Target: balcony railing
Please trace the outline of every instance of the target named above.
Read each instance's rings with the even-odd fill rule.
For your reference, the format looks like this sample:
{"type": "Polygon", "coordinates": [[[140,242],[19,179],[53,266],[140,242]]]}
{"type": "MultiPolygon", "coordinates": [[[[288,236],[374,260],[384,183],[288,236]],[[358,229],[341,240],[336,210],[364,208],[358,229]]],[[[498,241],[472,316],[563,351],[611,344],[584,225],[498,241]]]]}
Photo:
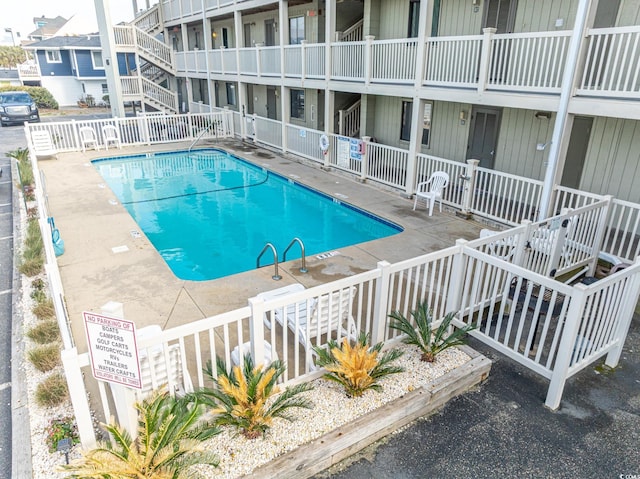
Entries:
{"type": "MultiPolygon", "coordinates": [[[[494,90],[527,93],[560,93],[571,31],[506,34],[495,34],[493,29],[486,29],[483,35],[427,38],[424,47],[424,74],[417,71],[421,64],[418,53],[421,49],[417,39],[374,40],[370,35],[363,41],[292,45],[269,47],[260,46],[238,49],[216,49],[208,52],[210,58],[209,71],[218,74],[270,77],[283,75],[287,78],[312,79],[326,79],[325,56],[331,54],[331,73],[328,79],[368,84],[404,85],[415,83],[416,77],[424,87],[456,87],[481,91],[494,90]],[[281,49],[285,64],[281,65],[281,49]]],[[[587,46],[586,66],[580,72],[583,78],[577,91],[581,95],[632,98],[640,99],[640,25],[631,27],[590,30],[586,40],[587,46]]],[[[176,52],[178,74],[207,74],[206,62],[200,59],[187,61],[191,56],[204,56],[205,52],[176,52]]]]}

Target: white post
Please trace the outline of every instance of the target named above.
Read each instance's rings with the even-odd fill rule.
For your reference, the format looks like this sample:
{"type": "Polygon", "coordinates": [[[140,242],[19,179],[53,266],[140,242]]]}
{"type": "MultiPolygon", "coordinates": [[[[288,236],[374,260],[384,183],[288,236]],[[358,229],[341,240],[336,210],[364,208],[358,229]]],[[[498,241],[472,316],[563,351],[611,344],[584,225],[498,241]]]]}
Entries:
{"type": "Polygon", "coordinates": [[[61,356],[70,397],[75,417],[82,446],[86,449],[90,449],[94,448],[96,444],[96,440],[90,408],[87,396],[82,372],[79,364],[77,348],[62,349],[61,356]]]}
{"type": "Polygon", "coordinates": [[[416,176],[416,171],[417,155],[421,150],[423,130],[425,101],[417,97],[413,98],[412,108],[410,142],[408,153],[405,183],[405,197],[411,198],[415,190],[416,176]]]}
{"type": "MultiPolygon", "coordinates": [[[[264,350],[265,348],[264,343],[264,316],[265,314],[264,299],[255,297],[253,298],[249,298],[249,306],[251,310],[250,321],[250,332],[251,354],[255,365],[263,364],[265,355],[264,350]]],[[[242,355],[242,345],[238,345],[239,347],[240,355],[242,355]]]]}
{"type": "Polygon", "coordinates": [[[559,155],[568,115],[568,108],[573,92],[574,81],[589,9],[590,0],[579,0],[575,23],[567,54],[562,81],[562,88],[551,141],[540,204],[538,222],[548,217],[555,183],[558,175],[558,169],[559,155]]]}
{"type": "Polygon", "coordinates": [[[360,181],[365,182],[367,178],[368,173],[368,169],[369,159],[370,153],[371,137],[367,136],[362,136],[362,140],[364,143],[364,152],[362,155],[361,164],[360,181]]]}
{"type": "Polygon", "coordinates": [[[122,89],[118,67],[114,33],[110,15],[109,0],[94,0],[97,22],[99,27],[102,52],[104,60],[104,66],[110,98],[110,103],[112,112],[112,116],[125,117],[125,112],[122,95],[122,89]]]}
{"type": "Polygon", "coordinates": [[[450,281],[451,287],[447,295],[446,306],[445,313],[455,312],[456,314],[461,308],[461,300],[466,267],[466,259],[464,253],[464,247],[468,241],[463,239],[456,240],[456,245],[459,249],[459,252],[454,255],[450,281]]]}
{"type": "Polygon", "coordinates": [[[591,261],[587,275],[593,276],[598,262],[598,252],[602,250],[604,239],[607,231],[607,227],[610,216],[612,213],[612,208],[613,196],[609,195],[604,195],[603,200],[607,202],[602,215],[601,213],[597,226],[593,247],[593,257],[591,261]]]}
{"type": "Polygon", "coordinates": [[[571,300],[569,309],[566,315],[565,322],[560,343],[557,350],[557,354],[545,403],[550,409],[555,410],[559,407],[574,350],[577,335],[580,323],[583,317],[587,294],[586,291],[587,287],[580,283],[575,285],[571,300]]]}
{"type": "Polygon", "coordinates": [[[493,37],[496,32],[496,28],[484,28],[483,31],[484,36],[482,42],[480,63],[478,75],[478,92],[482,93],[485,90],[489,75],[489,68],[492,55],[493,37]]]}
{"type": "Polygon", "coordinates": [[[467,162],[467,170],[464,179],[463,201],[462,208],[462,212],[465,216],[471,214],[472,202],[473,196],[475,189],[477,168],[480,161],[476,159],[469,159],[467,162]]]}
{"type": "Polygon", "coordinates": [[[385,336],[389,295],[390,275],[389,269],[391,265],[388,261],[381,261],[377,263],[377,268],[380,272],[380,279],[377,281],[374,302],[374,310],[372,319],[371,336],[371,345],[386,340],[385,336]]]}
{"type": "Polygon", "coordinates": [[[365,42],[364,63],[364,77],[365,85],[369,86],[371,78],[372,70],[372,43],[376,37],[372,35],[366,35],[365,38],[366,44],[365,42]]]}

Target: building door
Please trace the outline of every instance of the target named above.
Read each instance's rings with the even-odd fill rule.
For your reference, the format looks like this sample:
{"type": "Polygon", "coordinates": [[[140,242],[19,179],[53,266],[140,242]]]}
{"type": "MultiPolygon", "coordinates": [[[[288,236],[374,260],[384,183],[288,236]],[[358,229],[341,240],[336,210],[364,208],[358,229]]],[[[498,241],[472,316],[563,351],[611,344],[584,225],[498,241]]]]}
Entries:
{"type": "Polygon", "coordinates": [[[267,112],[267,118],[277,120],[277,106],[276,87],[268,86],[267,89],[267,106],[266,104],[267,112]]]}
{"type": "Polygon", "coordinates": [[[254,104],[254,91],[253,84],[248,84],[246,85],[247,97],[247,113],[252,115],[255,113],[254,104]]]}
{"type": "Polygon", "coordinates": [[[275,33],[276,35],[275,26],[275,19],[266,19],[265,22],[265,46],[275,46],[275,33]]]}
{"type": "Polygon", "coordinates": [[[251,25],[250,23],[246,23],[245,25],[244,23],[244,47],[252,47],[251,29],[251,25]]]}
{"type": "MultiPolygon", "coordinates": [[[[586,71],[585,79],[587,87],[600,87],[605,78],[609,61],[610,41],[598,42],[593,52],[589,55],[590,59],[589,64],[585,65],[586,71]]],[[[619,8],[622,0],[599,0],[594,19],[593,28],[607,28],[616,26],[619,8]]]]}
{"type": "Polygon", "coordinates": [[[483,21],[483,28],[487,28],[489,27],[496,28],[498,34],[505,33],[513,33],[515,23],[515,19],[517,7],[517,0],[487,0],[485,3],[485,7],[483,21]]]}
{"type": "Polygon", "coordinates": [[[467,159],[476,159],[480,161],[479,166],[485,168],[493,168],[501,114],[501,110],[497,109],[474,107],[471,118],[470,132],[467,150],[467,159]]]}
{"type": "Polygon", "coordinates": [[[582,173],[586,157],[593,121],[593,117],[582,117],[576,116],[574,119],[569,141],[561,182],[561,185],[571,188],[578,189],[580,185],[582,173]]]}

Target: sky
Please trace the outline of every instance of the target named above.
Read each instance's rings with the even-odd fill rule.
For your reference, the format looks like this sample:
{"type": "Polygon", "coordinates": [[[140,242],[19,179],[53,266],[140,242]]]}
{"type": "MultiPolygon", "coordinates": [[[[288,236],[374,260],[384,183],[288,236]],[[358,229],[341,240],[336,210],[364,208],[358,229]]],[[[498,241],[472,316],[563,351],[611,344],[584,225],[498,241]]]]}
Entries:
{"type": "MultiPolygon", "coordinates": [[[[68,19],[73,15],[79,16],[82,20],[81,25],[87,25],[88,30],[80,33],[98,32],[95,14],[94,0],[0,0],[0,9],[2,13],[0,17],[0,45],[11,45],[12,40],[11,35],[4,30],[8,28],[13,29],[16,45],[20,42],[15,32],[20,32],[21,38],[26,38],[26,36],[37,28],[33,22],[33,18],[44,16],[52,19],[59,15],[68,19]]],[[[110,7],[112,23],[116,24],[122,21],[131,21],[134,17],[132,0],[104,0],[105,5],[110,7]]],[[[144,8],[146,0],[137,0],[138,8],[144,8]]]]}

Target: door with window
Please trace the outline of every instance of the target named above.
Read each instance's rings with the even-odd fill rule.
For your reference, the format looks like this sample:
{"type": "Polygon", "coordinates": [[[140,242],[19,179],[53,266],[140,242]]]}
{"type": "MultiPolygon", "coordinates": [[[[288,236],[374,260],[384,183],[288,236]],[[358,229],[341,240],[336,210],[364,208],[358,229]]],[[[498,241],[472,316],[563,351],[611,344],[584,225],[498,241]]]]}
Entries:
{"type": "Polygon", "coordinates": [[[276,87],[268,86],[267,89],[267,102],[266,106],[267,112],[267,118],[275,120],[277,119],[277,104],[276,87]]]}
{"type": "Polygon", "coordinates": [[[593,122],[593,117],[582,117],[576,116],[573,121],[568,147],[561,180],[561,185],[571,188],[577,189],[580,187],[581,179],[588,148],[593,122]]]}
{"type": "Polygon", "coordinates": [[[275,19],[268,19],[264,21],[265,29],[265,46],[276,46],[275,38],[276,40],[275,19]]]}
{"type": "Polygon", "coordinates": [[[476,159],[480,161],[479,166],[485,168],[493,168],[500,124],[501,110],[497,109],[478,107],[474,107],[472,112],[469,139],[467,149],[467,159],[476,159]]]}

